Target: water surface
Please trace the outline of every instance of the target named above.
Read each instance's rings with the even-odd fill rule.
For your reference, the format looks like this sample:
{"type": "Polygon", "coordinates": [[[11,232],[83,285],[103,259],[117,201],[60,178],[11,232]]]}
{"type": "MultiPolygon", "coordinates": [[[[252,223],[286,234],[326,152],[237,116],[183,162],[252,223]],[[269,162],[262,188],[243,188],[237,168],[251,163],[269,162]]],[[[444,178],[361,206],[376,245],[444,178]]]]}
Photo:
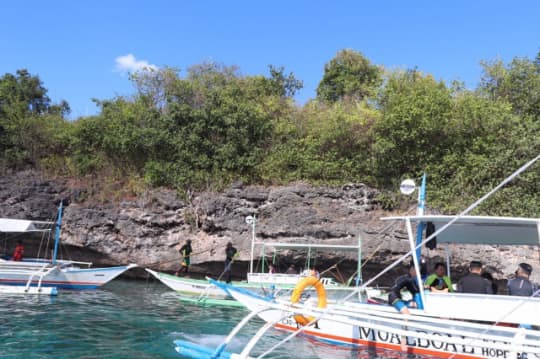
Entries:
{"type": "MultiPolygon", "coordinates": [[[[97,291],[60,291],[58,297],[9,295],[0,297],[0,358],[131,358],[135,359],[152,358],[182,358],[174,349],[173,341],[177,339],[187,340],[213,347],[219,346],[229,332],[247,312],[238,308],[214,307],[201,307],[179,301],[177,295],[161,284],[152,280],[147,281],[121,280],[116,279],[97,291]]],[[[318,344],[303,338],[294,338],[267,358],[333,358],[340,359],[367,357],[365,353],[318,344]]],[[[231,342],[231,349],[239,352],[261,325],[261,321],[255,320],[231,342]]],[[[261,353],[285,336],[282,332],[272,329],[261,343],[256,353],[261,353]]]]}

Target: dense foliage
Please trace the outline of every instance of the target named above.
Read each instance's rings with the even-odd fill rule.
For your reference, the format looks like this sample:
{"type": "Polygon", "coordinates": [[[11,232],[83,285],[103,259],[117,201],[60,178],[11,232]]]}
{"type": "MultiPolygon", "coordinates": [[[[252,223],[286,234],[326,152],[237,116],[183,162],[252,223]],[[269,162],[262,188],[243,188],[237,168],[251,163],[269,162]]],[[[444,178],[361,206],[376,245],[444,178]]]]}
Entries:
{"type": "MultiPolygon", "coordinates": [[[[507,64],[501,61],[485,62],[478,88],[471,90],[456,82],[449,85],[415,69],[387,71],[353,50],[341,50],[325,67],[316,98],[303,105],[294,103],[294,96],[303,83],[282,68],[270,66],[268,75],[244,76],[236,68],[214,63],[197,64],[183,73],[171,67],[131,74],[135,90],[133,96],[96,100],[101,110],[98,115],[67,120],[68,103],[52,104],[39,77],[23,70],[0,77],[0,166],[2,170],[36,168],[54,174],[101,183],[101,192],[107,185],[137,193],[145,188],[163,186],[175,188],[181,193],[207,189],[220,189],[235,181],[254,184],[281,184],[299,180],[320,184],[364,182],[386,191],[381,200],[387,208],[394,206],[400,197],[394,194],[399,182],[406,177],[419,178],[424,171],[428,174],[428,202],[444,211],[455,212],[465,208],[527,161],[540,154],[540,53],[536,59],[517,58],[507,64]]],[[[479,208],[478,213],[540,216],[540,163],[536,165],[479,208]]]]}

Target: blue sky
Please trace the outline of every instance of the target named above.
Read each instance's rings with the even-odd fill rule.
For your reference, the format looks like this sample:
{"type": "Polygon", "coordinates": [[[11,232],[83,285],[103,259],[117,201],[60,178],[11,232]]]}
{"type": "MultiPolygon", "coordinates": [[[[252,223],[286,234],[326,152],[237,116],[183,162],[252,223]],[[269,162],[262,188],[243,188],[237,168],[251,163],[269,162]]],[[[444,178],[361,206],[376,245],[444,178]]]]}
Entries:
{"type": "Polygon", "coordinates": [[[282,66],[304,82],[304,89],[296,96],[300,104],[313,97],[323,73],[324,64],[331,60],[340,49],[349,48],[362,52],[373,63],[390,68],[416,68],[448,82],[461,79],[470,89],[475,87],[481,75],[480,61],[500,58],[506,62],[515,57],[534,57],[540,48],[540,1],[432,1],[255,1],[164,1],[160,0],[148,1],[16,1],[0,2],[0,75],[22,68],[40,76],[53,101],[68,100],[72,109],[72,118],[98,112],[90,98],[109,99],[118,95],[131,95],[134,90],[123,69],[134,68],[142,64],[177,67],[182,70],[194,64],[209,60],[238,66],[243,74],[268,74],[268,64],[282,66]]]}

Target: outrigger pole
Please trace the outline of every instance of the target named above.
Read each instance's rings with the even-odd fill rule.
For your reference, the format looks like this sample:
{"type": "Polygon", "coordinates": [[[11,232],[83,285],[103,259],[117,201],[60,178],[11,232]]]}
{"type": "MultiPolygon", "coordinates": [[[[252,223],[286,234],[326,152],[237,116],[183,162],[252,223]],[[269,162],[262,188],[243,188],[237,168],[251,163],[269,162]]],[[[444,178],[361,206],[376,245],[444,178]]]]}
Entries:
{"type": "Polygon", "coordinates": [[[58,216],[55,227],[55,239],[53,255],[52,262],[53,265],[56,264],[57,254],[60,236],[61,225],[62,221],[62,215],[63,203],[61,200],[60,203],[58,210],[58,216]]]}

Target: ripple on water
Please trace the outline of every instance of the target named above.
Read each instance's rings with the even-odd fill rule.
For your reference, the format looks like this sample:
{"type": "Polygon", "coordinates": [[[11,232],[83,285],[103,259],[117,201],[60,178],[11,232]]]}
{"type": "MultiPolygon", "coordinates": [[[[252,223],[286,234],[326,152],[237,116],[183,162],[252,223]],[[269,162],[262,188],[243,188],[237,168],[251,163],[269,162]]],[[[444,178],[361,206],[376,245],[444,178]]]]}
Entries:
{"type": "MultiPolygon", "coordinates": [[[[180,358],[174,349],[173,341],[177,339],[189,340],[210,347],[217,347],[247,312],[237,308],[195,306],[179,301],[177,295],[159,283],[124,280],[115,280],[102,289],[91,291],[61,291],[57,297],[33,296],[3,296],[0,308],[0,359],[32,358],[43,359],[81,358],[85,359],[110,358],[151,359],[162,358],[180,358]]],[[[278,349],[268,358],[279,359],[335,358],[340,359],[358,358],[359,354],[348,350],[314,343],[304,338],[295,338],[290,342],[278,349]]],[[[263,323],[255,320],[236,336],[230,344],[230,349],[239,352],[263,323]]],[[[261,353],[285,337],[281,331],[270,330],[263,340],[262,346],[256,353],[261,353]]]]}

